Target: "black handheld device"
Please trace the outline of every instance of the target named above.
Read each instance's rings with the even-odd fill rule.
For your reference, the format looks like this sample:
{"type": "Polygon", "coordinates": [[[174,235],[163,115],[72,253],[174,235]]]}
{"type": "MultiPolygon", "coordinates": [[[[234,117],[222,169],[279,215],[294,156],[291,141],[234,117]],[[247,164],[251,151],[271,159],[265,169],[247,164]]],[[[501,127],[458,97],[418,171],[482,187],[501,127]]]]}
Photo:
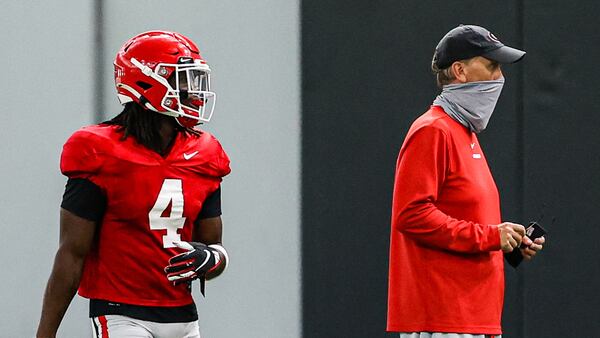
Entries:
{"type": "MultiPolygon", "coordinates": [[[[537,238],[544,236],[547,232],[538,222],[532,221],[532,223],[531,221],[526,229],[526,236],[530,238],[532,241],[536,239],[537,238]]],[[[521,244],[521,249],[527,247],[523,244],[521,244]]]]}

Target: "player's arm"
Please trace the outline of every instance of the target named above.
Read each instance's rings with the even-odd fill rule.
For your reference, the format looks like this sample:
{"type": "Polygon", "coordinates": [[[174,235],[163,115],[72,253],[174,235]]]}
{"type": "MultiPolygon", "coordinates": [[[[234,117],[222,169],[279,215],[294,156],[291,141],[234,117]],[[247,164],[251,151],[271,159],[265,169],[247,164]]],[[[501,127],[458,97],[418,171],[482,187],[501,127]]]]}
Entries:
{"type": "Polygon", "coordinates": [[[54,338],[58,328],[68,307],[78,288],[83,268],[85,258],[92,246],[96,227],[96,222],[80,217],[69,211],[61,208],[60,213],[60,234],[59,247],[56,254],[51,274],[46,287],[44,295],[42,311],[37,333],[37,338],[54,338]]]}
{"type": "Polygon", "coordinates": [[[225,264],[219,264],[212,269],[208,271],[205,277],[208,280],[212,279],[220,275],[224,270],[226,266],[228,257],[225,256],[226,254],[222,245],[222,220],[220,216],[205,218],[199,219],[196,223],[196,228],[194,234],[194,242],[204,243],[213,249],[213,253],[219,254],[219,261],[225,264]],[[218,249],[223,248],[222,251],[218,249]]]}
{"type": "Polygon", "coordinates": [[[106,199],[100,188],[89,180],[81,178],[70,178],[66,185],[60,212],[60,229],[59,246],[44,295],[42,311],[37,333],[37,337],[54,337],[62,319],[79,285],[85,259],[92,247],[95,237],[96,229],[102,218],[106,207],[106,199]]]}
{"type": "Polygon", "coordinates": [[[229,259],[226,251],[222,244],[222,233],[221,206],[220,187],[205,200],[201,213],[196,220],[192,238],[192,242],[183,242],[175,243],[177,246],[188,251],[170,258],[169,264],[165,269],[168,279],[176,284],[190,281],[199,278],[212,279],[220,275],[225,269],[229,259]]]}

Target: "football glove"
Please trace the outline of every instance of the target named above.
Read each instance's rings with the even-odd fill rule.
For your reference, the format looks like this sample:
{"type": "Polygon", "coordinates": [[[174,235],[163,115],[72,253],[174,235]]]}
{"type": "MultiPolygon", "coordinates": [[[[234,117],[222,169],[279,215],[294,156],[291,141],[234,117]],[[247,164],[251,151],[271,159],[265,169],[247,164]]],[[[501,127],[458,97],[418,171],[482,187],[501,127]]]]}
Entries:
{"type": "Polygon", "coordinates": [[[219,251],[199,242],[178,242],[172,242],[178,247],[188,251],[172,257],[169,261],[169,265],[164,268],[167,275],[168,280],[172,282],[176,285],[192,281],[199,278],[203,280],[205,275],[211,271],[216,269],[224,262],[220,258],[219,251]]]}

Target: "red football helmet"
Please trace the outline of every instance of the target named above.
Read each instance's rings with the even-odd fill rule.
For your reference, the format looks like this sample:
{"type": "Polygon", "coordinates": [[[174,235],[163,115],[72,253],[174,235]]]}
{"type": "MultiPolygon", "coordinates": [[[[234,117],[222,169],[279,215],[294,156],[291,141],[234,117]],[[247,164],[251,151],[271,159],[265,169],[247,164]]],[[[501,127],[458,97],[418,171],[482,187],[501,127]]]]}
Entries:
{"type": "Polygon", "coordinates": [[[150,31],[138,35],[132,38],[123,45],[117,54],[114,63],[114,75],[119,101],[123,104],[134,101],[151,110],[167,115],[175,117],[179,124],[185,127],[191,127],[202,122],[208,122],[212,115],[216,99],[216,94],[210,91],[210,68],[202,58],[196,45],[188,38],[178,33],[166,31],[150,31]]]}

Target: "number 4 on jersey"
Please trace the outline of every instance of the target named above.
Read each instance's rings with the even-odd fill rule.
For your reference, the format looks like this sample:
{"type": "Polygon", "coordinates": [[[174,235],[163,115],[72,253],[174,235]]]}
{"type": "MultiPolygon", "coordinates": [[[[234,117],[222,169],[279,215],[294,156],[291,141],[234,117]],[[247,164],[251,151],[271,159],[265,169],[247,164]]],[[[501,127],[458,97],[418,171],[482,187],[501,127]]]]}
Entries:
{"type": "Polygon", "coordinates": [[[183,215],[184,201],[182,189],[182,181],[179,179],[165,179],[162,186],[155,203],[149,214],[149,224],[151,230],[162,230],[166,229],[167,233],[163,237],[163,248],[170,248],[175,247],[172,241],[181,241],[180,234],[177,233],[177,229],[183,229],[186,218],[183,215]],[[162,215],[171,204],[170,214],[167,216],[162,215]]]}

